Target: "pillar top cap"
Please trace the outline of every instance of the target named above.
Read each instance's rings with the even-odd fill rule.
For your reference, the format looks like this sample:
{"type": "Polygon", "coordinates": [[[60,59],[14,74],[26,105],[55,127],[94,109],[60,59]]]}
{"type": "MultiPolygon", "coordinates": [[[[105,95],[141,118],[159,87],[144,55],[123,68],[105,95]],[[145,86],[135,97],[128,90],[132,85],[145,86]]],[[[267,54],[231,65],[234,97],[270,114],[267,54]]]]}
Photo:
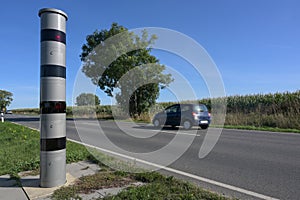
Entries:
{"type": "Polygon", "coordinates": [[[67,14],[61,10],[53,8],[42,8],[44,9],[40,9],[38,14],[39,18],[42,14],[47,12],[59,14],[65,17],[67,21],[68,17],[67,14]]]}

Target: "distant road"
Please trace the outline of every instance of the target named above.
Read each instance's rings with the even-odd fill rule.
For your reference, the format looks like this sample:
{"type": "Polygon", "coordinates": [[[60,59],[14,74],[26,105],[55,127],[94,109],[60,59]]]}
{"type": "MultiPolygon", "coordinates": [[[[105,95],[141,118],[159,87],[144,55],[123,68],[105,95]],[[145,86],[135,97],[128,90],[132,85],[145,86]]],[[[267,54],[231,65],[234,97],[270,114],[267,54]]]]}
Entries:
{"type": "MultiPolygon", "coordinates": [[[[300,134],[280,133],[273,133],[267,132],[224,129],[220,138],[214,149],[208,156],[203,159],[198,158],[199,149],[203,141],[206,131],[202,130],[197,130],[197,135],[192,144],[184,154],[176,161],[172,164],[168,166],[169,168],[211,180],[224,184],[224,187],[187,177],[184,174],[178,175],[173,172],[163,171],[167,173],[179,176],[185,179],[192,180],[198,183],[203,187],[229,195],[233,195],[242,199],[260,199],[254,194],[261,194],[260,198],[267,199],[275,198],[296,200],[300,198],[300,134]],[[240,192],[236,191],[236,188],[245,189],[240,192]],[[234,186],[228,190],[228,186],[234,186]],[[248,193],[243,193],[244,190],[248,191],[248,193]]],[[[165,129],[160,133],[148,139],[138,138],[133,138],[123,133],[124,129],[129,132],[142,135],[152,134],[154,129],[150,126],[143,125],[133,126],[126,122],[121,122],[123,129],[121,131],[114,121],[98,121],[104,133],[108,135],[109,139],[115,144],[123,149],[133,152],[142,153],[154,151],[162,147],[172,140],[177,130],[165,129]]],[[[99,131],[93,124],[93,120],[78,120],[80,133],[84,132],[85,136],[84,142],[104,149],[109,147],[97,138],[99,131]]],[[[6,115],[8,120],[34,128],[39,128],[39,118],[17,115],[6,115]]],[[[67,120],[67,137],[74,140],[81,141],[73,120],[67,120]]],[[[184,131],[187,137],[191,137],[194,131],[184,131]]]]}

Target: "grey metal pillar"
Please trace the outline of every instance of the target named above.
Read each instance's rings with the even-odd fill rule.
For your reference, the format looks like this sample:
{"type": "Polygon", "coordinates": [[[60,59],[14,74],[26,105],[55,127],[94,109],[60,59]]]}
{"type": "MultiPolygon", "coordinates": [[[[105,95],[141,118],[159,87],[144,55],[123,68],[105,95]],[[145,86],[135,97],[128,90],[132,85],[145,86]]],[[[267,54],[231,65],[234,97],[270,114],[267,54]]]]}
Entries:
{"type": "Polygon", "coordinates": [[[41,41],[40,80],[40,187],[53,187],[65,184],[66,180],[66,80],[66,60],[65,56],[66,48],[66,26],[67,16],[63,11],[50,8],[46,8],[39,11],[39,15],[41,19],[41,41]]]}

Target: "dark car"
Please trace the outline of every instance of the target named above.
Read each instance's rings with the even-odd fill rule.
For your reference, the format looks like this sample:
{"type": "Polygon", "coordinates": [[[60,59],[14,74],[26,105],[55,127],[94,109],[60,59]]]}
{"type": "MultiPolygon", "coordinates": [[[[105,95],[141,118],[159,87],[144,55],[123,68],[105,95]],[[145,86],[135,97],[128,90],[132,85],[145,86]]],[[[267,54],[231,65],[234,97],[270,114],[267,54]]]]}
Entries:
{"type": "Polygon", "coordinates": [[[7,109],[6,114],[13,114],[12,110],[8,110],[7,109]]]}
{"type": "Polygon", "coordinates": [[[171,125],[172,127],[179,126],[183,126],[184,129],[189,129],[193,126],[199,126],[203,129],[207,129],[208,128],[211,121],[210,113],[208,111],[207,107],[203,104],[176,104],[166,108],[164,111],[157,113],[154,117],[152,122],[155,127],[159,127],[163,125],[171,125]]]}

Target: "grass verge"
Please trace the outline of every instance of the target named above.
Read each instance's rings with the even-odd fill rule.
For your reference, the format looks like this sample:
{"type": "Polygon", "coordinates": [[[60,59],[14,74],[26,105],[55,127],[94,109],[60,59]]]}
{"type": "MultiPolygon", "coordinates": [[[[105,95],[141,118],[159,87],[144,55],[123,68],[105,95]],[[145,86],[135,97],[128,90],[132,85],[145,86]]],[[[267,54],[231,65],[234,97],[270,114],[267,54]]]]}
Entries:
{"type": "MultiPolygon", "coordinates": [[[[14,177],[17,177],[17,173],[24,171],[32,170],[36,170],[39,168],[40,152],[40,136],[39,132],[23,126],[10,123],[11,122],[0,123],[0,175],[9,174],[14,177]]],[[[75,162],[82,160],[89,160],[93,159],[93,158],[84,146],[71,142],[67,141],[67,152],[66,159],[67,163],[75,162]]]]}
{"type": "Polygon", "coordinates": [[[128,186],[116,195],[109,195],[103,198],[98,198],[98,200],[102,199],[107,200],[139,199],[147,200],[160,199],[197,200],[195,199],[212,200],[227,200],[228,198],[202,189],[188,182],[177,179],[172,176],[165,176],[156,172],[132,173],[128,173],[117,171],[105,171],[79,179],[75,185],[60,188],[54,192],[51,198],[55,200],[66,199],[83,199],[79,194],[87,194],[103,188],[128,186]],[[134,182],[143,182],[142,186],[129,186],[127,185],[134,182]]]}

